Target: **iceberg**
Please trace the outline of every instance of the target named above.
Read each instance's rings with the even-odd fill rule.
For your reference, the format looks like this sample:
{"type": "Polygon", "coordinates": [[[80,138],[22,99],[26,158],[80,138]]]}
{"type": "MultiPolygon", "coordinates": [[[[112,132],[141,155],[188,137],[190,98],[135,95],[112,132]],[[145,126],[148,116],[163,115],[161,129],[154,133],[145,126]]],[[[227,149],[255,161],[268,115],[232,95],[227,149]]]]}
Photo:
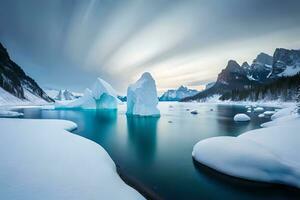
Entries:
{"type": "Polygon", "coordinates": [[[59,108],[72,108],[93,109],[117,109],[118,102],[119,100],[118,99],[115,91],[109,83],[100,78],[97,78],[96,82],[94,84],[91,89],[87,88],[84,93],[84,95],[80,98],[72,102],[65,105],[57,106],[59,108]]]}
{"type": "Polygon", "coordinates": [[[157,107],[158,101],[156,86],[155,81],[151,75],[150,73],[146,72],[141,77],[136,83],[129,85],[129,86],[127,90],[127,115],[148,116],[160,116],[160,112],[157,107]]]}
{"type": "Polygon", "coordinates": [[[234,121],[241,122],[250,121],[250,117],[248,115],[241,113],[237,114],[234,116],[234,121]]]}

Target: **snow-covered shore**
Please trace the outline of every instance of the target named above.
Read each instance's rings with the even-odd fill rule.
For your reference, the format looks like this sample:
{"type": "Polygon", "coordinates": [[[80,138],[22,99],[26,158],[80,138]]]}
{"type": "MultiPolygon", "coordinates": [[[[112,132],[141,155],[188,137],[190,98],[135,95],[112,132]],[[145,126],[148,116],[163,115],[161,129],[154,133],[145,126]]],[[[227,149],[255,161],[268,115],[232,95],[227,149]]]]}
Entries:
{"type": "Polygon", "coordinates": [[[196,144],[193,149],[192,155],[195,160],[205,165],[223,173],[233,176],[250,180],[284,184],[293,186],[300,187],[300,157],[298,153],[300,150],[300,136],[299,132],[300,128],[300,116],[294,112],[295,107],[293,106],[281,110],[271,117],[273,121],[261,125],[263,128],[249,131],[237,137],[231,137],[225,136],[210,138],[201,141],[196,144]]]}
{"type": "Polygon", "coordinates": [[[63,120],[45,120],[23,119],[0,119],[0,189],[1,199],[96,199],[145,199],[138,192],[124,183],[118,175],[116,171],[116,166],[105,150],[99,145],[91,141],[69,132],[77,127],[75,123],[63,120]]]}

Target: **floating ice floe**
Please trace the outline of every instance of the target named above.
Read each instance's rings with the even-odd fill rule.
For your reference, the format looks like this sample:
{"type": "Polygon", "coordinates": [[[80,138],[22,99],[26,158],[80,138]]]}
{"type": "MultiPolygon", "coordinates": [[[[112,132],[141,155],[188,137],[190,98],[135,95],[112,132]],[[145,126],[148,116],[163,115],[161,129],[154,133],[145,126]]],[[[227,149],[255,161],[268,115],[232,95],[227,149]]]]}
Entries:
{"type": "Polygon", "coordinates": [[[130,85],[127,90],[127,110],[126,114],[128,115],[145,116],[160,116],[160,112],[157,107],[158,103],[158,100],[156,86],[155,81],[149,72],[145,72],[138,81],[133,84],[130,85]]]}
{"type": "Polygon", "coordinates": [[[260,112],[264,111],[264,108],[260,107],[257,107],[255,108],[254,109],[255,112],[260,112]]]}
{"type": "Polygon", "coordinates": [[[234,116],[234,121],[241,122],[251,121],[249,120],[251,119],[248,115],[241,113],[237,114],[234,116]]]}
{"type": "Polygon", "coordinates": [[[23,113],[18,112],[14,111],[4,110],[0,110],[0,117],[18,117],[23,116],[23,113]]]}
{"type": "Polygon", "coordinates": [[[275,111],[266,111],[262,114],[270,116],[271,115],[275,114],[277,112],[275,111]]]}
{"type": "Polygon", "coordinates": [[[195,160],[222,173],[241,178],[250,180],[284,184],[291,185],[300,188],[300,157],[298,152],[300,151],[300,134],[297,133],[300,128],[300,116],[294,112],[290,111],[294,109],[287,108],[280,111],[281,113],[276,116],[273,121],[261,125],[266,128],[257,129],[249,131],[237,137],[233,137],[225,136],[210,138],[201,141],[196,144],[193,149],[192,155],[195,160]]]}
{"type": "Polygon", "coordinates": [[[263,114],[259,114],[258,117],[261,118],[265,117],[265,115],[263,114]]]}
{"type": "Polygon", "coordinates": [[[117,97],[116,93],[112,86],[102,79],[98,78],[94,84],[91,89],[86,89],[83,96],[76,100],[72,102],[65,105],[57,105],[57,108],[72,108],[93,109],[117,109],[118,101],[119,101],[117,97]]]}

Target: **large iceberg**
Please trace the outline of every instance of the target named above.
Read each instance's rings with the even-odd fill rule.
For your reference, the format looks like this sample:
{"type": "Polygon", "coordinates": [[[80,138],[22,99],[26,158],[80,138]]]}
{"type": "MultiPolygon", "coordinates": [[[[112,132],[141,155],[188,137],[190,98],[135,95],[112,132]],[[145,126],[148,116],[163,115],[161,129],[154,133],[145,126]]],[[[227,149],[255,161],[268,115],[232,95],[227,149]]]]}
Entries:
{"type": "Polygon", "coordinates": [[[112,86],[102,79],[101,78],[97,78],[96,82],[94,84],[91,89],[86,89],[83,96],[80,98],[66,105],[61,106],[57,106],[60,107],[72,108],[93,109],[117,109],[118,101],[119,101],[117,97],[116,93],[112,86]]]}
{"type": "Polygon", "coordinates": [[[136,83],[129,85],[128,89],[127,90],[127,113],[128,115],[149,116],[160,116],[160,112],[157,107],[158,101],[156,86],[155,81],[151,75],[150,73],[146,72],[141,77],[136,83]]]}

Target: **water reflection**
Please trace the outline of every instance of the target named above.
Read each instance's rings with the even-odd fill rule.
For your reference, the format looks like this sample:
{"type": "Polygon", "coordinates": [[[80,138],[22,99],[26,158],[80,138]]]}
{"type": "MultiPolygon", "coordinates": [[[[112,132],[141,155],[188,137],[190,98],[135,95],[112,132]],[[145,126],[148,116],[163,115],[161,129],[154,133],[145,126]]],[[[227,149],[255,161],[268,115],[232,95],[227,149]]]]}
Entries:
{"type": "Polygon", "coordinates": [[[134,149],[136,153],[139,158],[149,162],[149,161],[153,160],[155,154],[157,138],[157,123],[159,119],[160,118],[152,117],[143,117],[131,116],[127,116],[127,122],[128,138],[129,146],[134,149]]]}
{"type": "Polygon", "coordinates": [[[108,124],[115,123],[117,118],[117,110],[115,109],[99,109],[97,110],[96,111],[96,115],[95,119],[101,123],[106,123],[108,124]]]}

